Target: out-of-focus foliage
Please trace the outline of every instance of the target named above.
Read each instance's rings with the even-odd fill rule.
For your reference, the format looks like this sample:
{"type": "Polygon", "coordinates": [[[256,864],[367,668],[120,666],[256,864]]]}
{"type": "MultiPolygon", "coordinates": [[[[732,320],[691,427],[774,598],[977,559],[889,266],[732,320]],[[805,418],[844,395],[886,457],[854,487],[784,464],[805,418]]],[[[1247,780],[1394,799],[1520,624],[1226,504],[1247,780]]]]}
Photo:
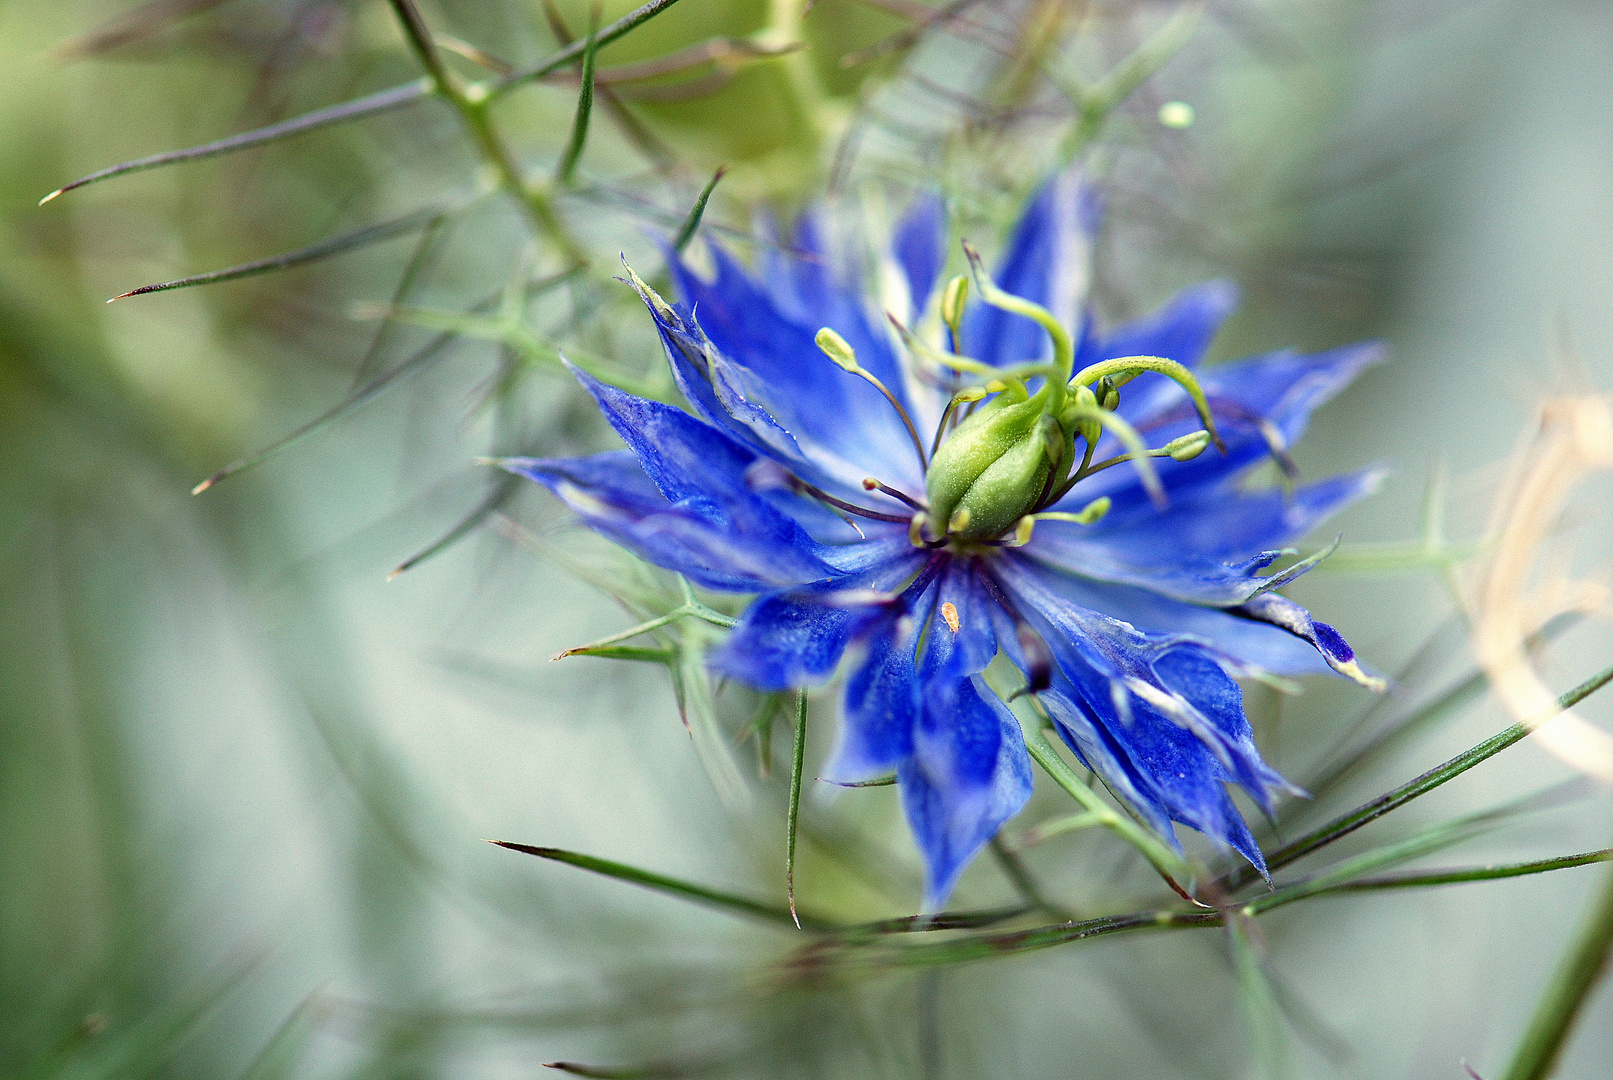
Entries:
{"type": "MultiPolygon", "coordinates": [[[[52,187],[112,163],[219,138],[420,77],[386,2],[165,0],[119,5],[12,0],[0,15],[0,544],[0,1073],[34,1076],[508,1075],[551,1060],[653,1064],[639,1075],[1231,1076],[1252,1067],[1237,1013],[1302,1075],[1391,1076],[1499,1074],[1598,870],[1297,905],[1248,927],[1076,945],[922,974],[823,975],[790,928],[753,928],[617,882],[479,843],[489,836],[574,849],[780,902],[789,725],[734,688],[680,702],[659,665],[551,656],[682,603],[677,583],[557,528],[553,506],[489,480],[478,455],[597,449],[604,433],[547,351],[559,345],[637,378],[659,379],[658,348],[630,292],[611,281],[621,251],[646,274],[717,165],[727,165],[703,228],[740,246],[764,210],[783,218],[827,184],[887,220],[918,185],[942,183],[979,237],[991,238],[1054,157],[1071,105],[1026,57],[1096,80],[1165,20],[1165,6],[992,2],[910,35],[921,5],[863,0],[685,0],[599,52],[599,71],[681,55],[661,73],[602,86],[575,188],[554,197],[590,266],[573,275],[512,199],[476,192],[487,172],[454,111],[435,99],[228,155],[110,180],[36,207],[52,187]],[[129,288],[260,259],[463,195],[475,205],[439,227],[283,273],[103,304],[129,288]],[[191,485],[347,400],[433,341],[449,312],[462,334],[296,445],[193,499],[191,485]],[[709,736],[758,720],[772,777],[754,780],[754,749],[709,736]],[[699,760],[727,754],[747,794],[719,798],[699,760]],[[388,586],[386,573],[421,552],[435,553],[388,586]],[[587,576],[629,600],[626,615],[587,576]]],[[[1452,536],[1478,536],[1501,461],[1549,383],[1554,321],[1570,328],[1593,385],[1609,386],[1613,216],[1613,17],[1599,4],[1286,4],[1214,4],[1190,45],[1111,116],[1092,163],[1110,193],[1094,294],[1109,319],[1144,311],[1176,285],[1218,272],[1238,279],[1249,301],[1216,347],[1224,355],[1384,335],[1396,358],[1323,415],[1299,462],[1317,474],[1389,457],[1399,482],[1344,523],[1347,543],[1413,539],[1423,475],[1442,456],[1459,477],[1447,501],[1452,536]],[[1191,128],[1158,122],[1170,100],[1194,105],[1191,128]]],[[[805,910],[840,922],[910,914],[919,878],[888,788],[808,796],[796,872],[805,910]]],[[[1314,577],[1300,589],[1388,672],[1435,634],[1388,713],[1404,713],[1469,667],[1436,573],[1314,577]]],[[[446,60],[467,81],[541,59],[588,30],[589,3],[439,3],[423,8],[434,33],[470,44],[446,60]]],[[[1304,829],[1443,761],[1509,721],[1471,694],[1301,816],[1304,829]]],[[[1093,829],[1050,840],[1024,856],[1046,890],[1084,905],[1150,888],[1148,868],[1093,829]]],[[[1356,708],[1340,687],[1313,686],[1299,699],[1251,698],[1263,745],[1287,774],[1310,778],[1356,708]]],[[[1524,744],[1404,812],[1409,819],[1351,854],[1545,787],[1565,769],[1524,744]]],[[[535,177],[550,175],[570,133],[578,86],[566,72],[496,103],[498,127],[535,177]]],[[[1607,844],[1606,796],[1560,806],[1468,847],[1463,861],[1509,861],[1607,844]]],[[[1582,625],[1553,647],[1544,671],[1558,690],[1606,665],[1606,631],[1582,625]]],[[[1559,1076],[1598,1077],[1612,1052],[1605,995],[1584,1016],[1559,1076]]],[[[983,859],[959,889],[970,909],[1017,903],[1010,883],[983,859]]],[[[1567,526],[1605,538],[1605,506],[1590,499],[1567,526]]],[[[674,669],[698,656],[703,630],[678,623],[674,669]]],[[[1037,821],[1069,805],[1051,790],[1032,803],[1037,821]]]]}

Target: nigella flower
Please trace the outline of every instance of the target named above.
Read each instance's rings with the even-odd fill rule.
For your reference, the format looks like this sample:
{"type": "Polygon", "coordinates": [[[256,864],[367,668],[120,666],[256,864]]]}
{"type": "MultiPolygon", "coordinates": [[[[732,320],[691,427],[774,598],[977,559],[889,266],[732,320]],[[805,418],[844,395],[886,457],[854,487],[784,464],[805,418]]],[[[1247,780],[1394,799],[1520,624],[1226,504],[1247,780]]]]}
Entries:
{"type": "Polygon", "coordinates": [[[1154,315],[1103,334],[1080,310],[1095,200],[1073,175],[1049,182],[1019,223],[992,282],[975,262],[978,299],[963,307],[961,278],[938,290],[945,240],[938,200],[922,199],[897,228],[883,276],[890,325],[862,294],[860,267],[840,261],[809,215],[787,253],[770,255],[755,275],[717,248],[712,281],[671,257],[680,305],[670,306],[635,277],[691,412],[633,396],[577,373],[628,448],[580,459],[510,459],[507,468],[545,484],[592,528],[707,589],[758,595],[710,664],[720,674],[767,691],[822,684],[844,667],[843,723],[824,778],[846,783],[896,773],[902,805],[927,866],[926,906],[943,904],[966,863],[1027,800],[1033,784],[1022,729],[980,675],[1000,650],[1016,665],[1071,749],[1166,840],[1179,821],[1238,851],[1264,872],[1264,858],[1226,788],[1235,783],[1266,811],[1286,782],[1260,758],[1235,678],[1334,670],[1369,683],[1338,633],[1274,591],[1310,565],[1262,576],[1289,543],[1376,484],[1371,470],[1281,490],[1242,491],[1241,474],[1299,438],[1311,412],[1379,356],[1362,344],[1310,356],[1281,352],[1199,371],[1195,367],[1236,298],[1225,282],[1189,288],[1154,315]]]}

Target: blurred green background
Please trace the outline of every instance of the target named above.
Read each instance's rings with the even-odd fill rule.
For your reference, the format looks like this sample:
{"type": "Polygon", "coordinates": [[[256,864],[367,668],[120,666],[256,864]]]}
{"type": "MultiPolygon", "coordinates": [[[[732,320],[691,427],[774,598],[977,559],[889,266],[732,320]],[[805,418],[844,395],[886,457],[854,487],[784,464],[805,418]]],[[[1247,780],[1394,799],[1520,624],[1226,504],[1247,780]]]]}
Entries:
{"type": "MultiPolygon", "coordinates": [[[[325,411],[431,335],[351,317],[355,303],[389,301],[415,244],[405,238],[286,273],[104,304],[126,289],[295,248],[466,188],[477,164],[452,114],[435,101],[233,155],[117,179],[36,207],[45,191],[104,165],[229,134],[418,76],[385,3],[316,0],[0,3],[0,757],[0,1074],[24,1076],[533,1076],[543,1061],[669,1062],[661,1076],[1231,1077],[1251,1071],[1221,936],[1116,939],[914,977],[789,979],[776,969],[791,939],[480,842],[488,837],[572,848],[770,898],[782,892],[782,776],[752,782],[748,805],[724,804],[695,755],[663,671],[553,653],[630,625],[609,596],[484,527],[389,583],[386,575],[503,491],[474,460],[490,452],[555,452],[606,445],[597,423],[564,377],[511,365],[495,343],[459,342],[365,407],[194,499],[193,483],[325,411]]],[[[1452,530],[1474,536],[1513,442],[1551,388],[1613,382],[1613,7],[1595,3],[1233,3],[1214,5],[1194,41],[1113,120],[1103,152],[1110,195],[1095,296],[1111,319],[1145,312],[1182,284],[1218,273],[1241,283],[1247,301],[1217,342],[1216,356],[1383,337],[1393,357],[1322,412],[1297,457],[1310,476],[1387,460],[1396,472],[1383,494],[1341,520],[1347,543],[1411,540],[1430,463],[1453,467],[1452,530]],[[1198,123],[1168,131],[1153,118],[1171,98],[1194,104],[1198,123]],[[1553,363],[1561,325],[1577,340],[1583,375],[1553,363]]],[[[830,178],[878,203],[930,180],[1003,176],[1002,195],[1038,169],[1037,115],[1057,100],[1033,84],[1017,128],[944,96],[993,54],[965,33],[842,68],[839,59],[909,25],[903,5],[821,0],[798,21],[789,2],[688,0],[602,54],[607,66],[654,58],[721,34],[808,43],[808,50],[683,86],[623,98],[653,149],[598,114],[583,166],[599,187],[561,206],[608,277],[620,250],[642,268],[718,163],[732,166],[706,222],[745,231],[765,201],[786,211],[830,178]],[[834,141],[849,117],[861,135],[837,159],[834,141]]],[[[1263,919],[1271,961],[1304,1012],[1296,1076],[1496,1076],[1599,871],[1581,870],[1512,882],[1324,901],[1263,919]]],[[[866,918],[914,910],[919,868],[888,788],[811,800],[798,881],[818,908],[866,918]]],[[[1433,573],[1311,575],[1294,590],[1381,671],[1397,668],[1451,610],[1433,573]]],[[[521,218],[491,197],[451,227],[411,303],[454,310],[483,301],[522,264],[521,218]]],[[[538,310],[542,331],[644,372],[660,363],[648,325],[615,285],[592,283],[538,310]]],[[[441,1],[423,7],[434,28],[522,64],[557,47],[540,4],[441,1]]],[[[1270,758],[1297,775],[1364,705],[1359,690],[1326,684],[1261,717],[1270,758]]],[[[1460,862],[1600,848],[1613,818],[1601,793],[1469,846],[1460,862]]],[[[1405,813],[1427,821],[1535,790],[1568,770],[1524,744],[1405,813]]],[[[1110,838],[1082,834],[1033,852],[1033,868],[1082,903],[1141,880],[1110,838]]],[[[575,87],[563,83],[515,92],[497,114],[523,159],[549,168],[569,128],[575,87]]],[[[1402,752],[1341,795],[1336,809],[1414,775],[1508,722],[1487,702],[1402,752]]],[[[1094,74],[1123,53],[1164,8],[1065,4],[1079,63],[1094,74]]],[[[1560,1076],[1593,1079],[1613,1070],[1613,995],[1584,1015],[1560,1076]]],[[[1608,628],[1587,624],[1550,650],[1544,670],[1558,689],[1606,664],[1608,628]]],[[[501,508],[565,550],[606,561],[603,547],[561,532],[552,502],[526,490],[501,508]]],[[[1606,485],[1575,504],[1582,564],[1607,554],[1606,485]]],[[[964,879],[959,907],[1004,902],[1008,890],[985,861],[964,879]]],[[[979,4],[983,26],[1021,28],[1049,5],[979,4]]],[[[588,5],[564,3],[559,11],[580,35],[588,5]]]]}

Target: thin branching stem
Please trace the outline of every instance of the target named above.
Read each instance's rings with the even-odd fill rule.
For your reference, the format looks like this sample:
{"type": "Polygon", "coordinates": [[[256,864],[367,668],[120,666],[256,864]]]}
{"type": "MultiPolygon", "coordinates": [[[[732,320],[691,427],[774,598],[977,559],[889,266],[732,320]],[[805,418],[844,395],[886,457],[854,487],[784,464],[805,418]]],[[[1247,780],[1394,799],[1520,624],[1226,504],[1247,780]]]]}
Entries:
{"type": "Polygon", "coordinates": [[[501,188],[517,199],[536,230],[552,242],[571,265],[585,265],[588,261],[585,254],[568,232],[554,210],[546,190],[527,183],[516,159],[492,123],[488,108],[492,99],[483,87],[467,93],[446,67],[429,31],[412,0],[390,0],[412,50],[432,81],[434,91],[455,108],[483,159],[493,170],[501,188]]]}

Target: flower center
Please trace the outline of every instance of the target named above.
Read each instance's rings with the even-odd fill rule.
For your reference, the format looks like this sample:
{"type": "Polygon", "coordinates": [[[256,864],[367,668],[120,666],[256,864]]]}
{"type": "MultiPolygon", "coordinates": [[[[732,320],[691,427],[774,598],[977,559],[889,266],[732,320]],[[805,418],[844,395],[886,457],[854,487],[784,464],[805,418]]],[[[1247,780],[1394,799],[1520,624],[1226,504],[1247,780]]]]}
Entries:
{"type": "Polygon", "coordinates": [[[965,242],[964,250],[984,303],[1034,320],[1046,330],[1054,346],[1052,360],[996,367],[958,353],[969,278],[958,275],[944,288],[939,309],[952,350],[934,348],[893,317],[891,321],[916,363],[926,364],[955,384],[961,379],[976,379],[955,392],[944,409],[927,452],[909,412],[883,382],[858,364],[853,348],[830,327],[819,329],[816,344],[842,369],[874,384],[899,414],[925,472],[925,503],[872,478],[863,481],[865,490],[882,492],[914,511],[908,515],[869,512],[810,488],[818,498],[847,513],[888,521],[907,521],[914,546],[1021,546],[1029,540],[1038,519],[1093,524],[1107,512],[1111,500],[1100,496],[1074,512],[1053,510],[1082,479],[1119,464],[1131,462],[1156,505],[1165,505],[1164,491],[1151,459],[1164,456],[1183,462],[1199,455],[1213,441],[1223,450],[1206,397],[1193,375],[1179,363],[1162,357],[1136,356],[1103,361],[1073,373],[1074,353],[1071,335],[1045,307],[997,288],[987,274],[977,252],[965,242]],[[1148,370],[1165,374],[1186,390],[1205,428],[1150,449],[1135,429],[1117,413],[1122,385],[1148,370]],[[1125,451],[1094,464],[1094,451],[1106,431],[1125,451]]]}

